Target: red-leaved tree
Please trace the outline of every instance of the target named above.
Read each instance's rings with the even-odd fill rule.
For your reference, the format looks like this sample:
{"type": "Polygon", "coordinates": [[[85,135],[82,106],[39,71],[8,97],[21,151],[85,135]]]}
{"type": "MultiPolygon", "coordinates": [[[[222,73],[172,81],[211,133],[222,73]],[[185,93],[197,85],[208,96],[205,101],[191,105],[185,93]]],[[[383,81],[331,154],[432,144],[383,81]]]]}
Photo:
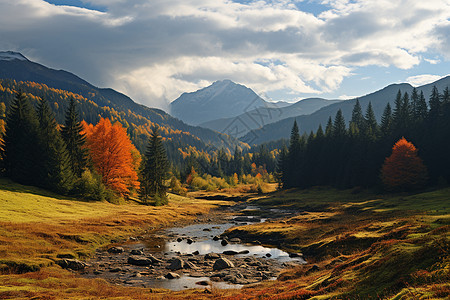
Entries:
{"type": "Polygon", "coordinates": [[[385,187],[389,190],[393,190],[397,191],[404,190],[410,190],[423,187],[426,183],[428,178],[427,174],[427,170],[421,158],[418,156],[416,147],[403,137],[393,146],[392,155],[386,158],[381,171],[381,178],[385,187]]]}

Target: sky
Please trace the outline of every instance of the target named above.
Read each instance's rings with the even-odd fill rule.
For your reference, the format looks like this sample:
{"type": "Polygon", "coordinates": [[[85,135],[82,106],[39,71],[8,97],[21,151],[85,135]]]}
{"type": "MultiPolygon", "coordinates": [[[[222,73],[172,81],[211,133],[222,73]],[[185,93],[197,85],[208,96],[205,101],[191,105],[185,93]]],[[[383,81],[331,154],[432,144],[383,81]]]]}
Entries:
{"type": "Polygon", "coordinates": [[[100,87],[110,87],[126,94],[139,103],[167,110],[169,103],[185,92],[193,92],[218,80],[229,79],[253,89],[256,93],[271,101],[283,100],[291,102],[310,97],[320,97],[330,99],[346,99],[367,94],[393,83],[408,82],[416,86],[431,82],[450,74],[450,0],[291,0],[57,0],[53,1],[33,0],[0,0],[0,51],[19,51],[29,59],[55,69],[65,69],[100,87]]]}

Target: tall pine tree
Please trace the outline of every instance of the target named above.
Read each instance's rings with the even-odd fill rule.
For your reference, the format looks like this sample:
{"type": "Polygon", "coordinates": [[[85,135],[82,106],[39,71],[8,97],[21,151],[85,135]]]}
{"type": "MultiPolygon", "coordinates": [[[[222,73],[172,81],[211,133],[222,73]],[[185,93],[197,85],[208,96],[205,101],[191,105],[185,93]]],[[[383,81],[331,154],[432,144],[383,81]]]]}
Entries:
{"type": "Polygon", "coordinates": [[[10,105],[7,117],[4,139],[4,144],[3,161],[6,175],[13,180],[23,184],[36,184],[37,180],[38,160],[37,153],[35,148],[38,142],[38,137],[37,133],[38,123],[35,112],[24,93],[18,92],[10,105]]]}
{"type": "Polygon", "coordinates": [[[140,176],[140,195],[146,203],[150,197],[155,197],[156,205],[166,204],[168,203],[166,194],[167,188],[163,182],[168,178],[168,173],[169,165],[165,149],[158,128],[155,127],[149,139],[144,161],[140,176]]]}
{"type": "Polygon", "coordinates": [[[48,103],[44,98],[38,103],[37,112],[39,124],[38,129],[39,141],[37,145],[38,149],[36,150],[39,156],[38,162],[39,166],[39,174],[38,179],[41,186],[59,193],[67,193],[72,189],[74,182],[74,178],[70,164],[69,154],[68,153],[65,144],[57,127],[57,123],[48,103]]]}
{"type": "Polygon", "coordinates": [[[62,125],[61,133],[66,145],[69,156],[71,168],[73,173],[78,177],[80,177],[87,164],[88,155],[87,150],[85,147],[86,139],[86,134],[82,133],[83,127],[80,122],[78,112],[77,112],[75,100],[71,98],[66,114],[65,123],[63,127],[62,125]]]}

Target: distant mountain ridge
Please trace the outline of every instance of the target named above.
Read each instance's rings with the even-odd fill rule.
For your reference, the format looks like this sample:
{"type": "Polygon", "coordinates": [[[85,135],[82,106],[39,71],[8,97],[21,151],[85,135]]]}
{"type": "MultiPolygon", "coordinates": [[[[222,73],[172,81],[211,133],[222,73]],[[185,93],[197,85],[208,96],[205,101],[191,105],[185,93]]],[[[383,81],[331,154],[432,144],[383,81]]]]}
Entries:
{"type": "Polygon", "coordinates": [[[199,124],[203,127],[208,128],[240,138],[245,135],[250,131],[260,128],[268,124],[276,122],[293,116],[306,115],[310,114],[325,106],[333,104],[341,100],[328,100],[320,98],[307,98],[286,106],[280,106],[276,103],[268,103],[267,105],[256,108],[234,117],[215,120],[199,124]]]}
{"type": "MultiPolygon", "coordinates": [[[[197,145],[200,149],[211,149],[211,147],[222,147],[234,149],[235,146],[246,147],[244,144],[230,137],[205,128],[190,126],[159,109],[150,108],[135,102],[127,96],[109,88],[98,88],[68,71],[51,69],[37,63],[30,61],[20,53],[8,51],[0,53],[0,79],[11,80],[44,84],[49,87],[71,92],[83,96],[87,101],[81,101],[80,104],[90,106],[89,110],[96,113],[85,115],[89,122],[97,122],[100,116],[109,117],[115,116],[130,124],[128,130],[131,136],[142,142],[145,138],[143,130],[148,131],[153,122],[163,127],[163,135],[172,143],[178,147],[183,147],[184,141],[188,140],[197,145]],[[130,122],[134,120],[140,123],[139,128],[130,122]]],[[[58,107],[64,107],[64,103],[60,102],[58,107]]],[[[141,150],[144,145],[137,145],[141,150]]],[[[28,85],[23,85],[26,89],[28,85]]]]}
{"type": "MultiPolygon", "coordinates": [[[[333,119],[338,110],[342,110],[347,125],[351,118],[351,113],[357,98],[349,100],[342,101],[322,108],[315,112],[309,115],[296,116],[284,119],[277,122],[266,125],[259,129],[253,130],[248,133],[239,139],[250,144],[259,144],[283,138],[289,138],[291,129],[295,119],[299,127],[300,133],[308,133],[311,131],[316,131],[320,125],[325,126],[329,117],[333,119]]],[[[392,84],[380,90],[358,98],[364,113],[370,101],[372,104],[373,110],[379,122],[384,109],[388,102],[394,107],[394,101],[399,90],[403,93],[407,92],[410,96],[414,87],[406,82],[401,84],[392,84]]],[[[422,91],[426,99],[428,99],[434,85],[441,93],[445,88],[450,86],[450,75],[432,83],[417,87],[418,92],[422,91]]]]}
{"type": "Polygon", "coordinates": [[[178,118],[189,124],[196,125],[213,120],[224,118],[233,117],[257,107],[268,105],[266,101],[260,97],[252,90],[242,85],[233,82],[228,80],[217,81],[207,87],[191,93],[184,93],[170,104],[170,112],[173,116],[178,118]]]}

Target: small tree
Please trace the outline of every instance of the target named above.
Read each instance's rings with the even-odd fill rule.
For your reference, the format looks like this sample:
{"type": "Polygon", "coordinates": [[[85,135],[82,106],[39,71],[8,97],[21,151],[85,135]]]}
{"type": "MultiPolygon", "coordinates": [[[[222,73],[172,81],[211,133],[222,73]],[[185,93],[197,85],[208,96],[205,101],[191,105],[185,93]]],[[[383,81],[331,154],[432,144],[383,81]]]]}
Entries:
{"type": "Polygon", "coordinates": [[[427,170],[421,159],[417,154],[417,148],[403,137],[393,146],[392,155],[386,158],[381,171],[381,178],[385,187],[389,190],[395,190],[395,191],[416,189],[422,187],[426,184],[428,176],[427,175],[427,170]]]}
{"type": "Polygon", "coordinates": [[[166,190],[167,192],[167,188],[163,182],[168,178],[168,173],[169,165],[166,153],[158,128],[155,127],[150,138],[145,155],[145,159],[141,170],[140,183],[141,183],[140,194],[146,203],[149,197],[154,197],[156,205],[168,204],[166,190]]]}

